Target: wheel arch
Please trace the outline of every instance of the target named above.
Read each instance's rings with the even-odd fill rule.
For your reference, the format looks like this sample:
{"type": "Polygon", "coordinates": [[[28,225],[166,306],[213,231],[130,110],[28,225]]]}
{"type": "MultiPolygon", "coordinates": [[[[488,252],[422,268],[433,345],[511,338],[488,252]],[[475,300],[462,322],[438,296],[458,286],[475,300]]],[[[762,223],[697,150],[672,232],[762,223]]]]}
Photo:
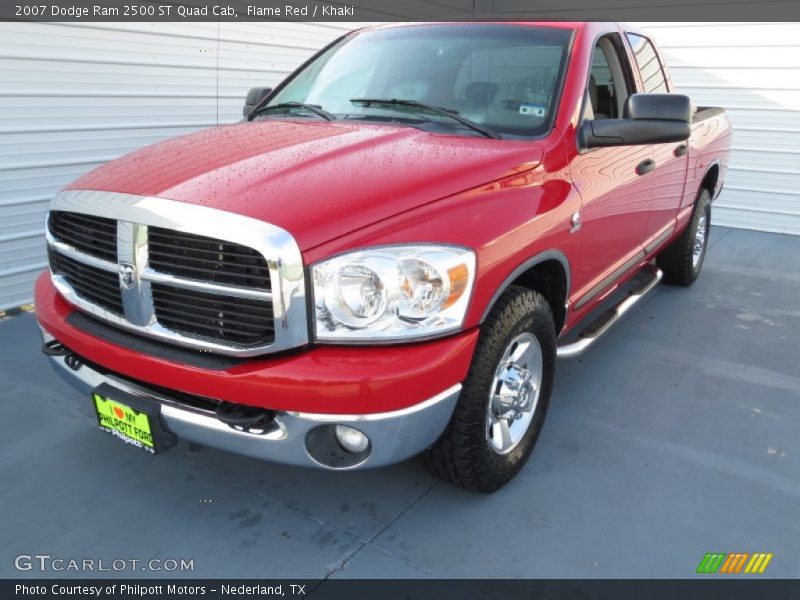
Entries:
{"type": "Polygon", "coordinates": [[[712,201],[714,200],[717,194],[717,186],[719,182],[720,174],[720,160],[715,160],[708,166],[698,189],[698,196],[703,189],[708,189],[712,201]]]}
{"type": "Polygon", "coordinates": [[[566,323],[567,307],[571,282],[571,272],[569,262],[564,253],[558,250],[552,249],[539,253],[520,264],[506,277],[494,293],[482,314],[480,324],[484,322],[499,298],[512,285],[518,285],[541,293],[549,303],[554,316],[557,333],[561,331],[566,323]]]}

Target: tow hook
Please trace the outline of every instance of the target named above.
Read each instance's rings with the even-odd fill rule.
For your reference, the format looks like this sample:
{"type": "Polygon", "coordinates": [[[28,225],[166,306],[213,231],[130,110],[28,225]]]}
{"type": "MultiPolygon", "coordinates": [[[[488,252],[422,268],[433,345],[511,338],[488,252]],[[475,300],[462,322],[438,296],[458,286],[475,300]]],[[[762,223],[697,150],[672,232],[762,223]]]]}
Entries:
{"type": "Polygon", "coordinates": [[[217,408],[215,412],[217,419],[226,424],[232,428],[243,432],[257,434],[264,434],[273,430],[275,426],[274,419],[275,415],[274,411],[226,402],[222,402],[217,408]]]}
{"type": "Polygon", "coordinates": [[[83,361],[68,348],[56,340],[52,340],[43,344],[42,351],[45,355],[55,357],[64,357],[65,364],[73,371],[78,371],[83,365],[83,361]]]}

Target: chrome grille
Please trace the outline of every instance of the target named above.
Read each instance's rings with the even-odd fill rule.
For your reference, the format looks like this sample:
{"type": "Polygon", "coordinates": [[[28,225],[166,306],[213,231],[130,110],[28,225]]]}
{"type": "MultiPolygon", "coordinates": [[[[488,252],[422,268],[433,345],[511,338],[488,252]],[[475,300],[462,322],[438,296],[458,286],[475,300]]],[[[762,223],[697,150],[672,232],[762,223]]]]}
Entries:
{"type": "Polygon", "coordinates": [[[116,230],[117,225],[115,220],[87,215],[58,211],[51,211],[49,219],[49,229],[52,236],[58,240],[92,256],[113,262],[117,260],[116,230]]]}
{"type": "Polygon", "coordinates": [[[179,345],[236,356],[247,356],[301,346],[308,341],[305,301],[304,270],[297,245],[286,231],[260,221],[205,207],[152,197],[92,191],[66,191],[54,198],[46,229],[52,276],[55,286],[69,302],[99,318],[129,330],[179,345]]]}
{"type": "Polygon", "coordinates": [[[172,286],[154,283],[152,289],[155,313],[159,322],[170,329],[195,336],[222,340],[244,346],[262,345],[272,341],[274,334],[271,302],[258,301],[182,289],[172,286]]]}
{"type": "Polygon", "coordinates": [[[119,316],[123,316],[122,298],[117,274],[84,264],[49,248],[48,254],[51,271],[55,274],[62,276],[77,293],[87,300],[119,316]]]}
{"type": "Polygon", "coordinates": [[[245,246],[203,236],[181,233],[159,227],[150,227],[148,235],[149,259],[150,267],[164,273],[195,279],[201,279],[216,283],[270,290],[270,276],[266,260],[256,251],[245,246]]]}

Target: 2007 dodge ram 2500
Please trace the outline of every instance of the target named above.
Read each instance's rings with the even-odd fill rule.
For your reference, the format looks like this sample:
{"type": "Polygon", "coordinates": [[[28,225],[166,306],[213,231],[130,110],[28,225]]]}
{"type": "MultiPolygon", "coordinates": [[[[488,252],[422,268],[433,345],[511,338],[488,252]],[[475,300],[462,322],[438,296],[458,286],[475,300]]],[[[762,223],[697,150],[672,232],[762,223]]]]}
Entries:
{"type": "Polygon", "coordinates": [[[113,161],[81,177],[53,199],[46,226],[50,268],[36,283],[36,304],[46,352],[67,378],[84,389],[100,428],[153,454],[183,440],[270,460],[339,469],[385,465],[421,453],[432,472],[467,489],[488,492],[500,488],[522,468],[538,437],[548,405],[557,358],[578,356],[660,280],[687,286],[699,276],[707,244],[712,200],[719,195],[727,169],[731,130],[722,108],[696,108],[687,97],[674,93],[668,71],[651,39],[629,27],[612,23],[452,23],[379,26],[347,34],[315,55],[275,89],[255,88],[247,95],[244,121],[165,141],[113,161]]]}

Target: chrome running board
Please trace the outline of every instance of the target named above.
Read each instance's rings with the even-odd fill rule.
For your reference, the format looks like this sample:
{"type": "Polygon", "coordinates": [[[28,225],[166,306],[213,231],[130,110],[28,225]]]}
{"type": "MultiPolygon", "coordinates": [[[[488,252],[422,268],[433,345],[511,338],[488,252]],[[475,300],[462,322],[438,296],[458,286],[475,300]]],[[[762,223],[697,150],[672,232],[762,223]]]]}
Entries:
{"type": "Polygon", "coordinates": [[[659,283],[664,273],[653,265],[647,265],[641,273],[649,274],[649,278],[630,291],[619,304],[604,312],[584,329],[575,341],[557,347],[557,358],[566,359],[576,358],[581,355],[618,321],[628,311],[659,283]]]}

